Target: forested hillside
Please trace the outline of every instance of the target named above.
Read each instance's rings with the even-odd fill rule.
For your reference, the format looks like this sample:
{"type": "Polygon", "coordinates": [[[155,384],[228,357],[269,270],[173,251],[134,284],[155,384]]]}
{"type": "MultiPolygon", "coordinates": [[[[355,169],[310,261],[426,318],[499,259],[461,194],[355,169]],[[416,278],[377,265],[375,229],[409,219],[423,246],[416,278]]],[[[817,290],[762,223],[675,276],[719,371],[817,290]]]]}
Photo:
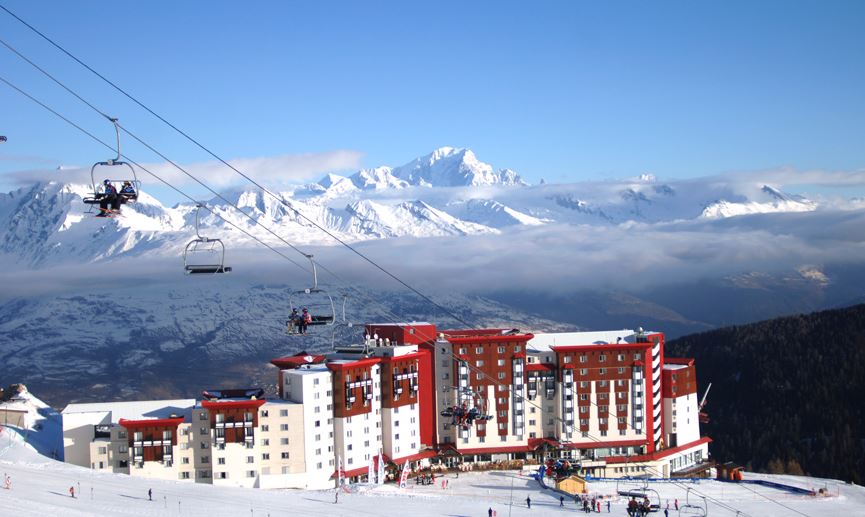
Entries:
{"type": "Polygon", "coordinates": [[[759,471],[799,473],[854,481],[860,485],[865,479],[865,304],[847,308],[781,318],[681,337],[667,344],[667,356],[695,357],[701,396],[709,382],[713,383],[706,407],[712,421],[702,429],[715,440],[710,449],[716,460],[737,462],[759,471]]]}

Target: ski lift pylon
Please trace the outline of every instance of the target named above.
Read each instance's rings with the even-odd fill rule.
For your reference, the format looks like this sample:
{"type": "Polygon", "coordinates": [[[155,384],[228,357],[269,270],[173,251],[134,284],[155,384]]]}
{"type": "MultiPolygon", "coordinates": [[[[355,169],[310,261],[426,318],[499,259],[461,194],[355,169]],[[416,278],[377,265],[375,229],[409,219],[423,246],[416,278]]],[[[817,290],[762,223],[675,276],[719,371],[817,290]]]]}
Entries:
{"type": "Polygon", "coordinates": [[[210,238],[200,235],[200,209],[204,206],[201,204],[196,204],[196,219],[195,224],[196,238],[191,241],[186,245],[183,255],[185,273],[190,274],[209,274],[226,273],[230,272],[232,268],[224,265],[225,247],[221,240],[210,238]],[[199,260],[203,255],[212,259],[203,261],[199,260]]]}
{"type": "MultiPolygon", "coordinates": [[[[286,322],[286,327],[288,335],[302,335],[308,331],[308,327],[331,326],[335,324],[336,316],[335,304],[331,295],[325,290],[318,287],[317,278],[317,268],[312,254],[304,254],[311,264],[313,280],[311,287],[289,293],[289,307],[291,312],[289,318],[286,322]],[[309,316],[304,323],[301,319],[305,317],[296,311],[302,308],[308,312],[309,316]]],[[[343,303],[343,321],[345,321],[345,297],[343,303]]]]}
{"type": "Polygon", "coordinates": [[[129,182],[133,187],[133,192],[119,192],[118,195],[121,203],[133,202],[137,200],[141,184],[132,165],[121,160],[120,130],[117,117],[109,119],[113,124],[116,132],[117,150],[117,157],[94,163],[91,169],[91,184],[93,193],[92,196],[83,198],[83,202],[88,205],[99,204],[105,193],[100,191],[99,185],[103,184],[97,182],[96,172],[97,168],[104,167],[120,167],[121,170],[125,170],[123,166],[129,168],[129,174],[124,174],[119,177],[110,177],[105,179],[114,185],[116,183],[121,185],[125,182],[129,182]]]}

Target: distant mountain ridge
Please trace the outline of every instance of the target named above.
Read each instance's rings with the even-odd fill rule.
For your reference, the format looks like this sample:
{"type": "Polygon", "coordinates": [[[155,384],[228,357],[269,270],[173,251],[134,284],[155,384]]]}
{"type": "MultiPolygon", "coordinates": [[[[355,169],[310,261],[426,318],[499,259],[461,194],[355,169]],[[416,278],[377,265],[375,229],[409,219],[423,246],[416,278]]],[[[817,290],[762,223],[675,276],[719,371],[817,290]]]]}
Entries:
{"type": "MultiPolygon", "coordinates": [[[[470,149],[443,147],[401,166],[363,169],[348,177],[329,173],[318,182],[284,189],[277,200],[256,188],[232,189],[221,194],[247,214],[286,240],[301,245],[331,244],[331,239],[314,229],[308,218],[346,242],[407,237],[416,238],[497,234],[514,228],[561,224],[605,225],[635,222],[652,224],[673,221],[726,218],[749,214],[814,211],[818,203],[760,184],[725,183],[716,179],[660,183],[651,175],[614,182],[527,185],[513,169],[497,169],[479,160],[470,149]]],[[[28,186],[0,196],[0,253],[19,265],[38,267],[70,261],[94,261],[123,256],[176,255],[194,235],[195,213],[191,203],[169,208],[148,195],[146,183],[138,203],[126,205],[120,218],[97,221],[81,199],[89,194],[89,186],[48,182],[28,186]]],[[[206,203],[216,213],[264,242],[279,246],[285,244],[217,197],[206,203]]],[[[255,247],[254,241],[214,215],[202,212],[201,223],[203,234],[228,240],[233,248],[255,247]]]]}

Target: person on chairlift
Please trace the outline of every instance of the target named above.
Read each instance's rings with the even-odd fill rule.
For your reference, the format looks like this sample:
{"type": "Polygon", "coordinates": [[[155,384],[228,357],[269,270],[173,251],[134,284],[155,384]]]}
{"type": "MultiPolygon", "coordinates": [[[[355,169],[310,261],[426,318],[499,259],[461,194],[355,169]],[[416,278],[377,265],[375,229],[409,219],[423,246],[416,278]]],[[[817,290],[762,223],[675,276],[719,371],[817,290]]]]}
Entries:
{"type": "Polygon", "coordinates": [[[97,215],[103,217],[109,216],[111,212],[115,212],[119,211],[120,203],[116,187],[115,188],[108,178],[103,181],[104,188],[100,202],[100,213],[97,215]]]}

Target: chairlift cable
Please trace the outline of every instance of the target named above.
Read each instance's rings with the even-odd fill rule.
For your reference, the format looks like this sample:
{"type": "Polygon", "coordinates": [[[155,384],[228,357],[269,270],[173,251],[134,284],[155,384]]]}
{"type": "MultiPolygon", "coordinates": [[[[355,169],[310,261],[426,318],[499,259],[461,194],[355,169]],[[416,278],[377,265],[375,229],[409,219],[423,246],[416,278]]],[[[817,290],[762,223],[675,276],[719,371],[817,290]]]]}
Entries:
{"type": "Polygon", "coordinates": [[[383,267],[353,246],[345,241],[304,214],[281,196],[278,196],[208,148],[141,102],[122,88],[98,72],[34,27],[13,13],[0,3],[0,9],[5,11],[62,52],[104,81],[152,115],[173,129],[192,143],[263,191],[302,218],[370,264],[380,271],[463,325],[472,326],[449,309],[439,304],[423,293],[383,267]]]}
{"type": "MultiPolygon", "coordinates": [[[[110,150],[114,150],[111,145],[105,142],[90,132],[15,85],[0,75],[0,81],[67,123],[92,139],[110,150]]],[[[301,269],[306,270],[305,268],[283,253],[250,233],[218,213],[208,206],[204,204],[204,208],[223,221],[287,260],[301,269]]],[[[198,203],[196,199],[145,167],[130,158],[126,154],[121,156],[127,160],[152,176],[185,198],[193,202],[198,203]]]]}
{"type": "MultiPolygon", "coordinates": [[[[0,42],[19,57],[28,63],[87,106],[111,122],[118,128],[175,167],[217,197],[257,224],[258,224],[254,217],[243,210],[180,166],[118,122],[117,118],[111,117],[66,85],[43,68],[28,58],[0,37],[0,42]]],[[[265,230],[294,250],[303,254],[303,252],[264,225],[260,225],[265,230]]],[[[119,134],[118,135],[118,146],[116,150],[108,146],[111,149],[116,151],[120,157],[119,134]]],[[[0,8],[6,9],[0,4],[0,8]]],[[[306,268],[295,263],[299,267],[306,268]]]]}

